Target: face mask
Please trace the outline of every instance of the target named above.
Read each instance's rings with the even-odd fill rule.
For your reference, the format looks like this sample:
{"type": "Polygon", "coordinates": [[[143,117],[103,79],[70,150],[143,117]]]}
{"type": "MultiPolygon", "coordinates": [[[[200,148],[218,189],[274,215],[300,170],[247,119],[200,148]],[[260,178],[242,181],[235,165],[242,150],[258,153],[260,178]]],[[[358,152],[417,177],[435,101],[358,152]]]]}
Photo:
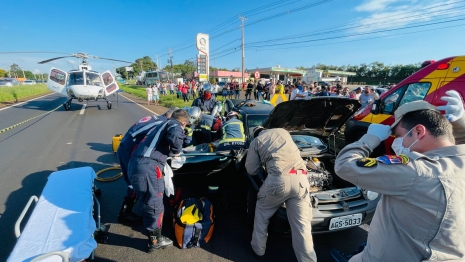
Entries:
{"type": "Polygon", "coordinates": [[[403,145],[403,139],[414,129],[412,128],[406,135],[400,138],[395,138],[391,146],[391,147],[397,156],[404,154],[404,155],[409,153],[410,152],[410,148],[418,141],[418,139],[413,142],[408,148],[404,148],[403,145]]]}

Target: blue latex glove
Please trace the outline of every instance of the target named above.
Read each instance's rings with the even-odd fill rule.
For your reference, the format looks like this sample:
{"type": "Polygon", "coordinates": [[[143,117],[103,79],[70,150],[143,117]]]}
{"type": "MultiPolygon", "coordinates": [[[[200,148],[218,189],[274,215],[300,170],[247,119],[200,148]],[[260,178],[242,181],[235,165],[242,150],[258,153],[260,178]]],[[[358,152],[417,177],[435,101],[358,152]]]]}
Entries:
{"type": "Polygon", "coordinates": [[[445,116],[450,122],[454,122],[463,117],[464,113],[464,107],[462,99],[460,95],[457,91],[451,90],[445,93],[449,96],[445,96],[441,97],[441,100],[446,101],[448,105],[442,106],[438,106],[437,109],[445,111],[445,116]]]}
{"type": "Polygon", "coordinates": [[[391,134],[392,133],[391,128],[390,126],[381,124],[371,124],[368,129],[367,134],[371,134],[376,136],[382,141],[386,140],[391,134]]]}

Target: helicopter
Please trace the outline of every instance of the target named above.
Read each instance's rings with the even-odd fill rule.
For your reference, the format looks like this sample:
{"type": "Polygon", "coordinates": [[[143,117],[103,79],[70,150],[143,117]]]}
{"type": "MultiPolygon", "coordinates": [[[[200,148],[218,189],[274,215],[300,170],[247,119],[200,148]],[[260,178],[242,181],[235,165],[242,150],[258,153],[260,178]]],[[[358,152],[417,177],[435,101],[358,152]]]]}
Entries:
{"type": "Polygon", "coordinates": [[[68,99],[63,105],[66,111],[70,110],[72,100],[75,99],[80,102],[85,101],[102,99],[107,102],[107,108],[111,109],[112,105],[108,97],[118,91],[119,89],[111,72],[108,70],[101,74],[98,72],[93,70],[87,61],[89,58],[131,63],[131,62],[107,58],[98,57],[84,53],[77,53],[66,56],[57,57],[38,62],[40,64],[44,64],[59,59],[70,57],[81,59],[78,69],[70,70],[69,72],[53,67],[50,70],[47,85],[48,89],[54,92],[68,97],[68,99]]]}

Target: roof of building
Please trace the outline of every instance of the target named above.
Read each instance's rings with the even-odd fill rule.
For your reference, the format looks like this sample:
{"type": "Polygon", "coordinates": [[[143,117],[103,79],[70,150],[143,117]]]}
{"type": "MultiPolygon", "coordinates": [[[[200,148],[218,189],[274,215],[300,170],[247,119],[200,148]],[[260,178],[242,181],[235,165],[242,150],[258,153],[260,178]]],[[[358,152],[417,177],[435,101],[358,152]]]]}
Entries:
{"type": "Polygon", "coordinates": [[[349,76],[354,76],[357,74],[354,72],[341,71],[335,70],[329,70],[315,69],[316,72],[329,72],[327,73],[332,75],[349,76]]]}

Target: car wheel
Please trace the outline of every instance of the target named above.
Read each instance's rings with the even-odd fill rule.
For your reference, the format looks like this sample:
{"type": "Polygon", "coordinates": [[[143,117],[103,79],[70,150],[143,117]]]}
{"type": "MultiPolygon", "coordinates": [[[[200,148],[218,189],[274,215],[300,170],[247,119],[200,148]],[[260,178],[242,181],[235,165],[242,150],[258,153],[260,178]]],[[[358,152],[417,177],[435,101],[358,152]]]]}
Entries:
{"type": "Polygon", "coordinates": [[[248,186],[247,201],[247,206],[246,221],[246,225],[252,229],[254,224],[255,210],[257,199],[257,193],[253,187],[253,186],[249,184],[248,186]]]}

